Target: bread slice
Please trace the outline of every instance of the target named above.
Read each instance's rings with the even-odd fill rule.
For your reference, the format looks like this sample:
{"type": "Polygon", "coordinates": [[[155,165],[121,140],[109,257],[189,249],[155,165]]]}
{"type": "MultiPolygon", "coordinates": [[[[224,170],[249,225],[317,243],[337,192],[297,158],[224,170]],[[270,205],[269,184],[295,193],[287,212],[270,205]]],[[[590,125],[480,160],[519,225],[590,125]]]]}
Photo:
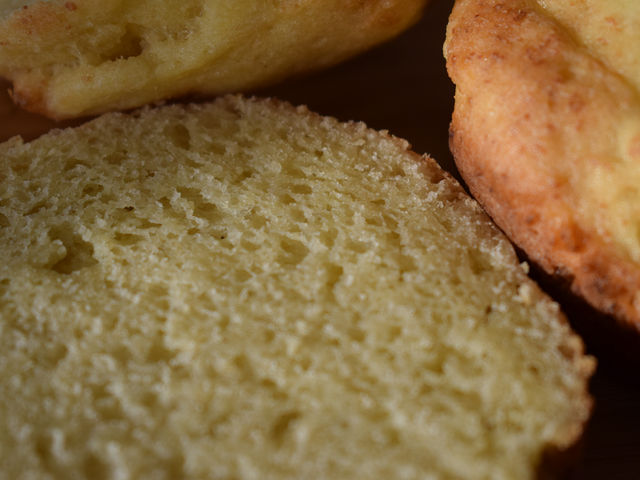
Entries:
{"type": "Polygon", "coordinates": [[[254,89],[293,76],[328,67],[397,35],[418,19],[426,0],[375,0],[363,2],[347,0],[280,0],[268,1],[242,0],[147,0],[132,2],[121,0],[54,0],[34,2],[0,0],[0,75],[14,82],[13,96],[16,103],[26,109],[58,119],[90,115],[140,106],[150,102],[192,94],[210,95],[254,89]],[[20,4],[30,4],[14,11],[20,4]]]}
{"type": "Polygon", "coordinates": [[[527,277],[508,242],[463,190],[429,158],[411,152],[406,142],[355,123],[346,124],[274,101],[225,97],[211,104],[144,109],[132,115],[109,114],[75,129],[54,132],[25,145],[17,137],[0,148],[0,411],[0,476],[7,478],[97,478],[378,479],[401,478],[531,479],[550,469],[555,472],[581,436],[592,406],[586,387],[594,365],[558,309],[527,277]]]}
{"type": "Polygon", "coordinates": [[[636,2],[555,1],[537,3],[518,0],[482,2],[459,0],[452,14],[445,48],[449,73],[457,87],[455,110],[451,130],[451,146],[459,169],[470,189],[502,229],[548,276],[601,314],[576,315],[576,327],[589,336],[603,354],[619,357],[619,363],[640,368],[640,198],[638,188],[640,180],[640,50],[635,47],[640,39],[636,25],[640,20],[640,4],[636,2]]]}

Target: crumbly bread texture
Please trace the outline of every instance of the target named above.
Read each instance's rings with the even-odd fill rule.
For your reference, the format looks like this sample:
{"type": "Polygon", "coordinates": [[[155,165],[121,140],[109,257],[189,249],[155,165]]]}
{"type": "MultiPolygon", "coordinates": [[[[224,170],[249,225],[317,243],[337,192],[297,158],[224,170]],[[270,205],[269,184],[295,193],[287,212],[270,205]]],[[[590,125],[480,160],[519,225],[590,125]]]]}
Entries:
{"type": "Polygon", "coordinates": [[[330,66],[395,36],[417,20],[427,0],[279,0],[267,1],[245,0],[145,0],[132,2],[124,0],[54,0],[35,2],[0,1],[0,48],[0,74],[14,82],[13,96],[16,103],[26,109],[58,119],[89,115],[135,107],[162,99],[194,94],[210,95],[252,89],[289,77],[330,66]],[[34,3],[15,10],[16,5],[34,3]]]}
{"type": "Polygon", "coordinates": [[[459,169],[471,191],[515,243],[550,276],[603,315],[594,326],[585,325],[585,332],[604,348],[640,366],[640,189],[640,86],[638,42],[640,3],[628,2],[489,0],[484,1],[458,0],[451,16],[445,52],[450,75],[456,85],[456,104],[451,129],[451,146],[459,169]]]}
{"type": "Polygon", "coordinates": [[[112,113],[75,129],[55,132],[24,145],[18,137],[0,147],[0,412],[0,478],[5,479],[390,479],[533,479],[579,439],[592,407],[586,385],[594,365],[554,304],[527,278],[509,243],[461,188],[430,159],[411,152],[406,142],[353,123],[345,124],[273,101],[225,97],[212,104],[146,109],[132,115],[112,113]]]}

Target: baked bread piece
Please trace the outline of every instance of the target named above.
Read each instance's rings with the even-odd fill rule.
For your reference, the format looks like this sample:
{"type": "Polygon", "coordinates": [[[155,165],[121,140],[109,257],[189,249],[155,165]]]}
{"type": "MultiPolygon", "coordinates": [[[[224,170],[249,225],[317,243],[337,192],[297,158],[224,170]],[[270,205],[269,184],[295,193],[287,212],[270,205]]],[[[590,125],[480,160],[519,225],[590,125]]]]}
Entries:
{"type": "Polygon", "coordinates": [[[584,332],[592,336],[599,345],[640,365],[640,192],[640,122],[638,48],[640,4],[633,2],[535,2],[515,0],[457,1],[451,18],[445,48],[449,73],[457,87],[456,104],[451,129],[451,146],[459,169],[469,188],[496,222],[525,253],[548,274],[601,313],[604,319],[589,314],[583,321],[596,321],[595,329],[586,323],[584,332]]]}
{"type": "Polygon", "coordinates": [[[0,416],[1,476],[11,478],[104,478],[375,479],[406,478],[531,479],[567,454],[581,435],[591,407],[586,384],[594,366],[557,308],[524,273],[510,245],[476,205],[430,158],[417,156],[403,140],[275,102],[228,97],[204,106],[170,106],[129,115],[109,114],[75,129],[55,132],[24,145],[18,137],[0,147],[0,233],[0,416]]]}
{"type": "Polygon", "coordinates": [[[426,0],[377,0],[362,2],[347,0],[277,0],[269,2],[250,0],[150,0],[131,2],[120,0],[53,0],[36,2],[15,11],[16,2],[0,0],[0,6],[5,18],[0,24],[0,74],[14,82],[14,101],[23,108],[58,119],[98,114],[108,111],[136,107],[147,103],[194,93],[211,95],[254,88],[276,82],[286,77],[324,68],[364,51],[396,35],[416,21],[426,0]]]}

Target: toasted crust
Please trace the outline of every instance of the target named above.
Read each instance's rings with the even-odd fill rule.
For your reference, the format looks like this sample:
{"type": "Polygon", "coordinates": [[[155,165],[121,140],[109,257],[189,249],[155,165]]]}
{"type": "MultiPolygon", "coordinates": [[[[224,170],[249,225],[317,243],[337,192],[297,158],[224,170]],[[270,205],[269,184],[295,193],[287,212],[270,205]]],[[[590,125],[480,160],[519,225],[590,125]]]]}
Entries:
{"type": "Polygon", "coordinates": [[[13,96],[16,104],[28,110],[59,119],[99,114],[108,111],[136,107],[147,103],[191,94],[214,95],[257,88],[293,76],[328,67],[395,36],[417,20],[426,0],[326,0],[320,1],[296,0],[223,2],[216,0],[163,1],[149,0],[132,4],[118,0],[99,2],[92,0],[61,1],[38,2],[14,12],[0,24],[0,74],[14,82],[13,96]]]}
{"type": "Polygon", "coordinates": [[[451,147],[461,174],[482,205],[509,237],[547,274],[564,283],[571,291],[608,316],[628,338],[627,356],[637,358],[640,345],[640,267],[612,234],[599,226],[597,219],[616,212],[599,211],[597,203],[583,196],[581,178],[590,167],[599,168],[618,150],[616,130],[638,112],[637,93],[618,75],[608,69],[573,40],[566,31],[530,2],[518,0],[493,0],[481,1],[459,0],[452,13],[445,50],[449,74],[457,87],[456,104],[451,127],[451,147]]]}

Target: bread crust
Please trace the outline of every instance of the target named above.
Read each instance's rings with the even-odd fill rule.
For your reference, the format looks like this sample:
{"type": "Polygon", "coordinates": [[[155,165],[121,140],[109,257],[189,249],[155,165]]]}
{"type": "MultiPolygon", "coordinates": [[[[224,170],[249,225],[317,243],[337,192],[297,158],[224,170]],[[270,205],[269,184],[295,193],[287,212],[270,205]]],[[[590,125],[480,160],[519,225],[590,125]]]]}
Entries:
{"type": "Polygon", "coordinates": [[[109,111],[127,109],[162,100],[196,94],[208,96],[255,89],[284,79],[329,67],[395,36],[418,20],[426,0],[322,0],[279,0],[275,2],[244,1],[229,3],[216,0],[202,0],[161,2],[150,0],[133,5],[119,0],[100,2],[93,0],[57,1],[38,2],[14,12],[0,24],[0,75],[14,82],[13,99],[24,109],[58,119],[100,114],[109,111]]]}
{"type": "Polygon", "coordinates": [[[457,88],[455,109],[450,130],[450,143],[457,165],[471,192],[508,236],[545,272],[617,324],[617,332],[628,338],[626,358],[640,360],[640,269],[606,232],[601,232],[581,210],[581,200],[575,179],[588,164],[582,156],[586,150],[598,162],[599,149],[604,150],[622,118],[637,107],[637,94],[624,80],[586,52],[556,23],[531,2],[520,0],[458,0],[451,16],[445,50],[448,71],[457,88]]]}

